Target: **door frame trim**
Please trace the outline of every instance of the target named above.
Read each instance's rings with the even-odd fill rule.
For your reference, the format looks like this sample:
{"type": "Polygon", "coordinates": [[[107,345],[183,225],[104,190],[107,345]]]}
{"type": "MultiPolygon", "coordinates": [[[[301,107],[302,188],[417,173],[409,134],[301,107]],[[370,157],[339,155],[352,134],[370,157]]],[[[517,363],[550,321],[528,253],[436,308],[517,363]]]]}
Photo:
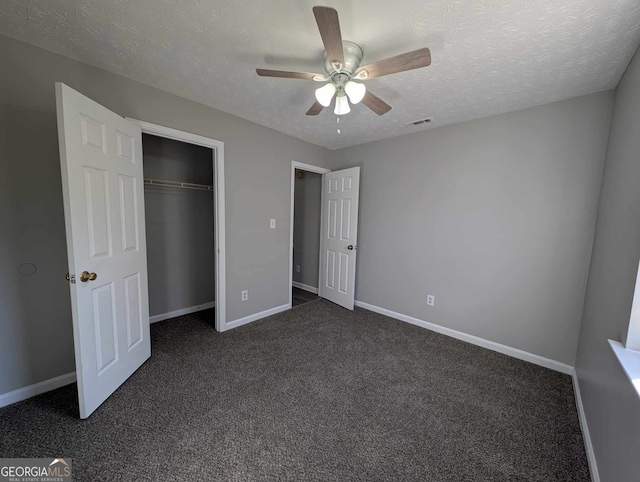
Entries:
{"type": "MultiPolygon", "coordinates": [[[[296,161],[292,161],[290,174],[291,178],[290,217],[289,263],[288,307],[292,308],[293,267],[293,244],[294,222],[295,190],[295,169],[316,173],[323,175],[330,172],[332,170],[296,161]]],[[[318,265],[319,265],[318,282],[318,295],[321,296],[320,276],[320,260],[321,256],[319,256],[318,265]]],[[[322,250],[322,226],[321,224],[320,235],[320,240],[319,249],[322,250]]]]}
{"type": "Polygon", "coordinates": [[[215,153],[213,161],[214,173],[214,194],[215,198],[214,209],[214,239],[216,304],[215,317],[215,330],[221,332],[227,330],[226,311],[226,245],[225,222],[225,189],[224,166],[224,142],[203,136],[151,123],[132,118],[126,117],[127,120],[141,127],[141,132],[196,145],[211,148],[215,153]]]}

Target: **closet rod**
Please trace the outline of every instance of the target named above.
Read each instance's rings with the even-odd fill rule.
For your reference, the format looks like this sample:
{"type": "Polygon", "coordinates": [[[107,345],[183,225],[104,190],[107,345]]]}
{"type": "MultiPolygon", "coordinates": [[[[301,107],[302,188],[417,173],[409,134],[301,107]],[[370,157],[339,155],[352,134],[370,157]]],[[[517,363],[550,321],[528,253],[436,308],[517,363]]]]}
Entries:
{"type": "Polygon", "coordinates": [[[198,184],[192,183],[173,181],[153,179],[144,178],[144,184],[148,185],[168,187],[188,189],[198,190],[213,191],[214,186],[208,185],[198,184]]]}

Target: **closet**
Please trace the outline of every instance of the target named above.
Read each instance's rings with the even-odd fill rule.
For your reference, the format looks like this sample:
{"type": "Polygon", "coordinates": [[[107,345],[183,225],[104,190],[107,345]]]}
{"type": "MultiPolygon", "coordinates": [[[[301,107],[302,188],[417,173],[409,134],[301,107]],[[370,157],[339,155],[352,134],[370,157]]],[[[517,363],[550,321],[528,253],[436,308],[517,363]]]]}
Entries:
{"type": "MultiPolygon", "coordinates": [[[[143,157],[145,213],[147,248],[150,321],[155,322],[186,314],[209,309],[215,307],[214,204],[214,154],[213,149],[143,133],[143,157]]],[[[212,309],[209,317],[213,324],[214,318],[212,309]]]]}

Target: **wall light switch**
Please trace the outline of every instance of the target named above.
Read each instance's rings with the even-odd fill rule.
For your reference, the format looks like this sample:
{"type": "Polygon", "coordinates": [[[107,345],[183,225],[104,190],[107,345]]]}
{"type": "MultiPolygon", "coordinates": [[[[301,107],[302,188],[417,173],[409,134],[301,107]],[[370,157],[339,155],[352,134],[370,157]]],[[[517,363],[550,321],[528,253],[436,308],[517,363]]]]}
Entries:
{"type": "Polygon", "coordinates": [[[276,219],[270,219],[270,229],[275,229],[276,227],[276,219]]]}

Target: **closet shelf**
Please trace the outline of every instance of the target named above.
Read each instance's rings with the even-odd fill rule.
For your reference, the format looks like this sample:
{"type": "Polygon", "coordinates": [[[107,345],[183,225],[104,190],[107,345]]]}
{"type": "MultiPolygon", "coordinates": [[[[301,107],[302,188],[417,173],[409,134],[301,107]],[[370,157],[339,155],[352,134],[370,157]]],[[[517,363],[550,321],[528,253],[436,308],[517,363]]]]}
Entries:
{"type": "Polygon", "coordinates": [[[176,188],[189,189],[198,190],[213,191],[214,187],[212,185],[208,185],[191,183],[165,180],[151,179],[145,178],[144,183],[145,185],[176,188]]]}

